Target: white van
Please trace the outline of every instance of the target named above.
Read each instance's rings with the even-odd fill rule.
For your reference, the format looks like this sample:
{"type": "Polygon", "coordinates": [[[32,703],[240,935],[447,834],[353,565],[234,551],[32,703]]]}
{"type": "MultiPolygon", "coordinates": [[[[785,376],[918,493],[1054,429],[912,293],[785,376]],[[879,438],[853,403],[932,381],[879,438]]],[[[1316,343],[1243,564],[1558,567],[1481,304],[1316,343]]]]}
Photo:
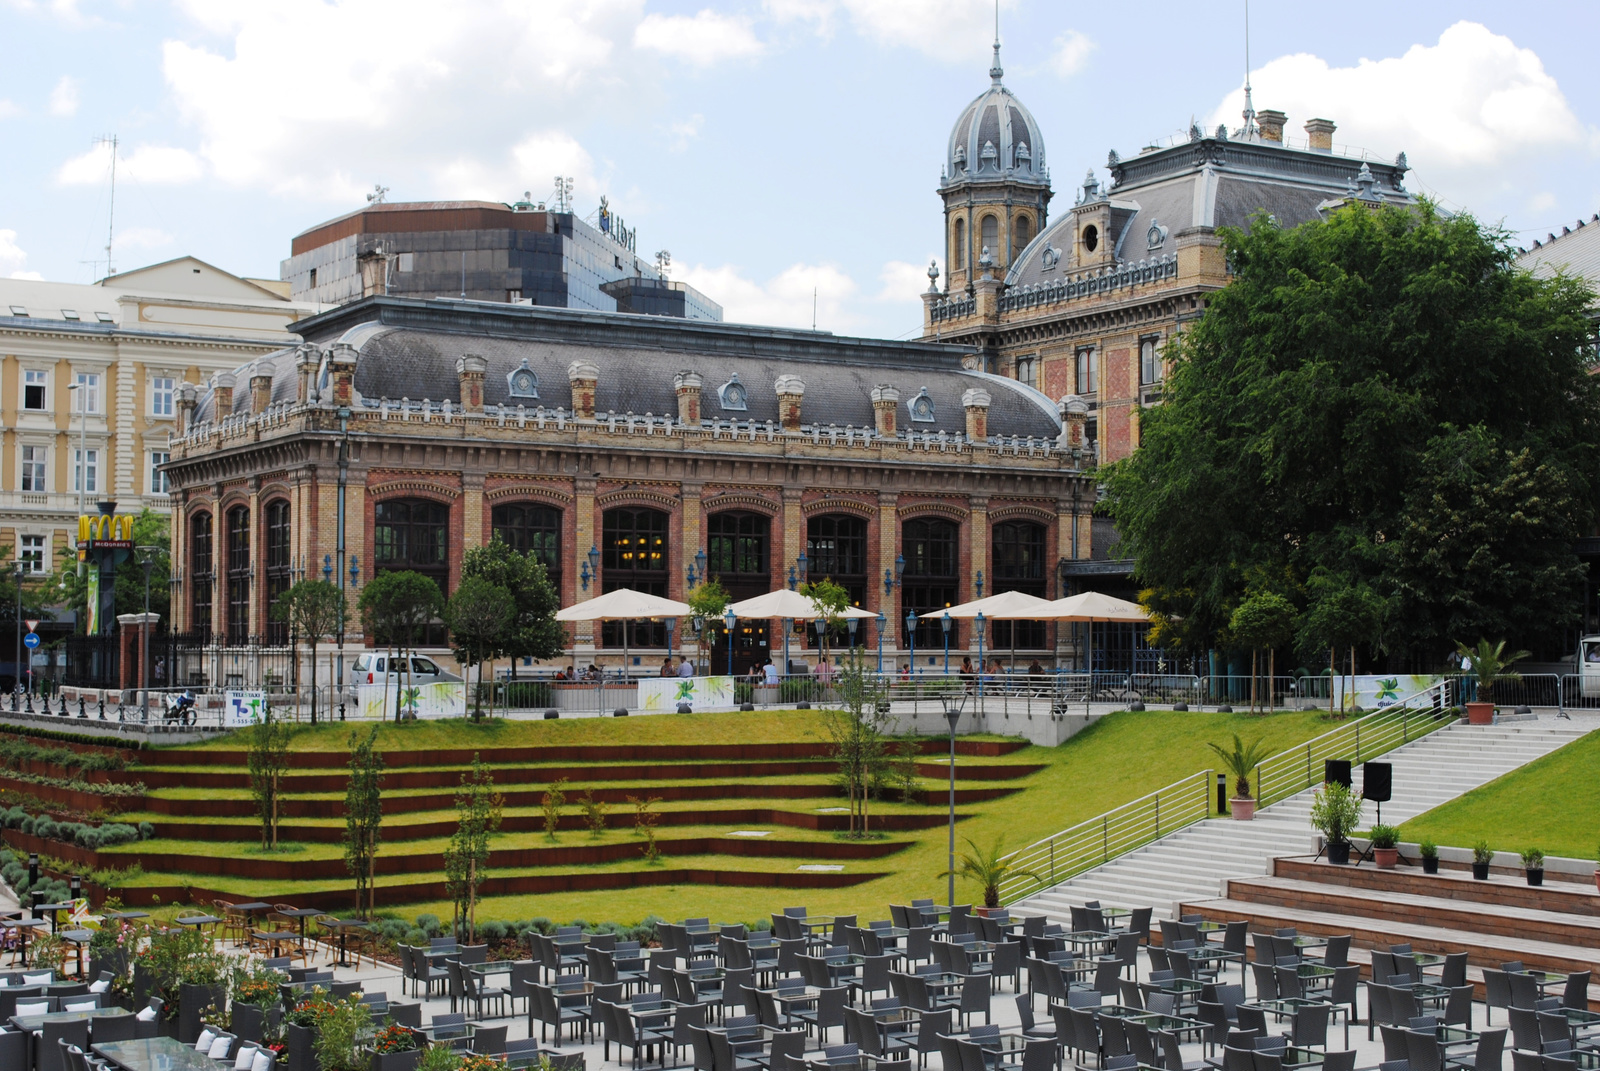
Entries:
{"type": "Polygon", "coordinates": [[[359,655],[351,665],[349,684],[353,688],[365,685],[381,684],[394,685],[397,677],[408,684],[421,685],[443,682],[460,682],[462,678],[446,671],[431,659],[420,656],[410,656],[410,675],[407,681],[405,660],[404,656],[391,656],[383,651],[359,655]]]}
{"type": "Polygon", "coordinates": [[[1600,697],[1600,635],[1588,635],[1582,637],[1579,642],[1577,657],[1581,694],[1585,698],[1600,697]]]}

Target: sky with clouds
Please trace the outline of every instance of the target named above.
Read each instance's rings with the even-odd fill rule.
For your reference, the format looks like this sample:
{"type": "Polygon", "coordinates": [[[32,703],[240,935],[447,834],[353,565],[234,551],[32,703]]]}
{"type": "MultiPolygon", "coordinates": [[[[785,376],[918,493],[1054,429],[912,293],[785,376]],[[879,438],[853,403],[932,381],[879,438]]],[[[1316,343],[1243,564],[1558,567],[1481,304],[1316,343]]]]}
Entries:
{"type": "MultiPolygon", "coordinates": [[[[928,261],[940,250],[939,176],[950,126],[963,106],[987,86],[993,0],[567,0],[0,0],[0,145],[0,273],[85,282],[104,274],[111,134],[118,138],[114,261],[119,270],[189,252],[239,274],[275,277],[293,234],[358,206],[379,182],[394,200],[547,197],[557,174],[575,178],[577,212],[592,214],[602,193],[637,232],[640,252],[670,249],[675,272],[725,305],[729,319],[809,327],[844,332],[907,338],[917,332],[928,261]]],[[[1249,39],[1256,107],[1287,111],[1291,135],[1312,115],[1337,121],[1336,143],[1388,160],[1404,149],[1414,170],[1407,185],[1513,231],[1522,244],[1600,209],[1600,69],[1591,56],[1600,10],[1591,0],[1416,1],[1350,17],[1292,0],[1255,0],[1249,39]]],[[[1244,69],[1243,1],[1080,5],[1050,0],[1000,0],[1005,81],[1040,120],[1059,204],[1113,148],[1125,155],[1201,123],[1238,122],[1244,69]]]]}

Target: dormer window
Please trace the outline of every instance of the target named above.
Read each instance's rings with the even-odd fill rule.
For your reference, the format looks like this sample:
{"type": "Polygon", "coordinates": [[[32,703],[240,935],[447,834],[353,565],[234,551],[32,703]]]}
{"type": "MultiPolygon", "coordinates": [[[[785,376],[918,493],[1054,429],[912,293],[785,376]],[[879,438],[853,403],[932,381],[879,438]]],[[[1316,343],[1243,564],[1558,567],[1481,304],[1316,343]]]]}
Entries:
{"type": "Polygon", "coordinates": [[[25,317],[29,315],[27,307],[16,305],[10,305],[10,311],[13,316],[21,317],[25,317]]]}
{"type": "Polygon", "coordinates": [[[536,373],[529,368],[527,359],[525,357],[518,367],[507,375],[508,392],[511,397],[538,399],[538,382],[536,373]]]}
{"type": "Polygon", "coordinates": [[[980,155],[981,161],[980,166],[985,165],[994,166],[998,158],[998,153],[992,141],[986,141],[980,155]]]}
{"type": "Polygon", "coordinates": [[[80,321],[80,316],[76,310],[68,309],[61,309],[63,319],[69,321],[80,321]]]}
{"type": "Polygon", "coordinates": [[[967,164],[967,155],[965,145],[957,145],[954,154],[954,164],[957,171],[965,171],[967,164]]]}
{"type": "Polygon", "coordinates": [[[1015,161],[1014,166],[1021,167],[1031,164],[1031,154],[1028,146],[1026,142],[1019,142],[1015,151],[1015,161]]]}
{"type": "Polygon", "coordinates": [[[911,420],[915,422],[934,422],[936,418],[934,404],[928,392],[928,388],[924,385],[916,397],[911,400],[909,407],[911,420]]]}
{"type": "Polygon", "coordinates": [[[718,388],[718,395],[721,407],[725,411],[747,411],[748,394],[747,389],[739,380],[738,373],[733,373],[728,381],[718,388]]]}

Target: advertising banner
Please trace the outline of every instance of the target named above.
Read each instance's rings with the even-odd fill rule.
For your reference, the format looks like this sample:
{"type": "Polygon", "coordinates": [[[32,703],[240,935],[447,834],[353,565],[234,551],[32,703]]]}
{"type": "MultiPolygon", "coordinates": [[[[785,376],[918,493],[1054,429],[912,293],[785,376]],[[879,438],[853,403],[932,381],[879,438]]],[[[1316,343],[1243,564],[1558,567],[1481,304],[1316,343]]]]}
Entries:
{"type": "Polygon", "coordinates": [[[1416,694],[1440,682],[1443,676],[1436,674],[1396,674],[1388,676],[1370,675],[1335,678],[1334,691],[1336,707],[1347,710],[1355,706],[1368,710],[1397,705],[1404,699],[1411,708],[1427,708],[1433,705],[1432,696],[1416,694]]]}
{"type": "Polygon", "coordinates": [[[681,678],[648,678],[638,683],[638,707],[647,712],[676,712],[679,703],[687,702],[695,712],[718,708],[728,708],[734,705],[734,677],[724,675],[681,678]]]}
{"type": "Polygon", "coordinates": [[[238,728],[248,726],[265,715],[266,707],[265,691],[253,691],[229,690],[225,693],[225,703],[223,715],[224,726],[228,728],[238,728]]]}
{"type": "Polygon", "coordinates": [[[466,686],[464,682],[438,682],[418,686],[364,685],[358,688],[359,716],[365,718],[394,720],[397,690],[404,718],[432,719],[437,718],[464,717],[466,713],[466,686]]]}

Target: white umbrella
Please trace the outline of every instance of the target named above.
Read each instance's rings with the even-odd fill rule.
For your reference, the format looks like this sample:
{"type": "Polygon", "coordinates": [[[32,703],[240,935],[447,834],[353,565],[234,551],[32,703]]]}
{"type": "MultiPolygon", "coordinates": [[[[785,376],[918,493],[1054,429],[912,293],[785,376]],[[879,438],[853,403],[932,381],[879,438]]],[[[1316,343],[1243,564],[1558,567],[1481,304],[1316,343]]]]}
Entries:
{"type": "MultiPolygon", "coordinates": [[[[555,615],[556,620],[566,622],[606,620],[624,620],[654,618],[674,618],[691,614],[691,608],[685,603],[629,589],[622,588],[560,610],[555,615]]],[[[624,629],[625,660],[623,673],[625,678],[630,659],[627,630],[624,629]]]]}
{"type": "MultiPolygon", "coordinates": [[[[941,610],[932,611],[921,615],[924,619],[939,619],[947,615],[954,619],[974,619],[981,616],[987,620],[1048,620],[1054,617],[1055,605],[1049,600],[1016,591],[1008,591],[941,610]]],[[[1011,633],[1011,666],[1015,669],[1015,649],[1016,631],[1014,626],[1011,633]]]]}
{"type": "MultiPolygon", "coordinates": [[[[1050,616],[1057,620],[1090,622],[1091,626],[1090,639],[1092,645],[1092,623],[1097,621],[1133,623],[1149,622],[1149,615],[1140,605],[1097,592],[1091,591],[1056,600],[1052,604],[1054,611],[1050,616]]],[[[1092,646],[1085,660],[1089,671],[1092,675],[1092,646]]]]}
{"type": "MultiPolygon", "coordinates": [[[[797,591],[784,588],[772,591],[766,594],[730,604],[727,609],[740,618],[755,620],[776,618],[786,620],[814,620],[820,617],[834,616],[844,619],[875,619],[877,614],[857,607],[847,606],[840,612],[832,615],[819,613],[813,599],[797,591]]],[[[784,674],[789,673],[788,631],[784,629],[784,674]]]]}

